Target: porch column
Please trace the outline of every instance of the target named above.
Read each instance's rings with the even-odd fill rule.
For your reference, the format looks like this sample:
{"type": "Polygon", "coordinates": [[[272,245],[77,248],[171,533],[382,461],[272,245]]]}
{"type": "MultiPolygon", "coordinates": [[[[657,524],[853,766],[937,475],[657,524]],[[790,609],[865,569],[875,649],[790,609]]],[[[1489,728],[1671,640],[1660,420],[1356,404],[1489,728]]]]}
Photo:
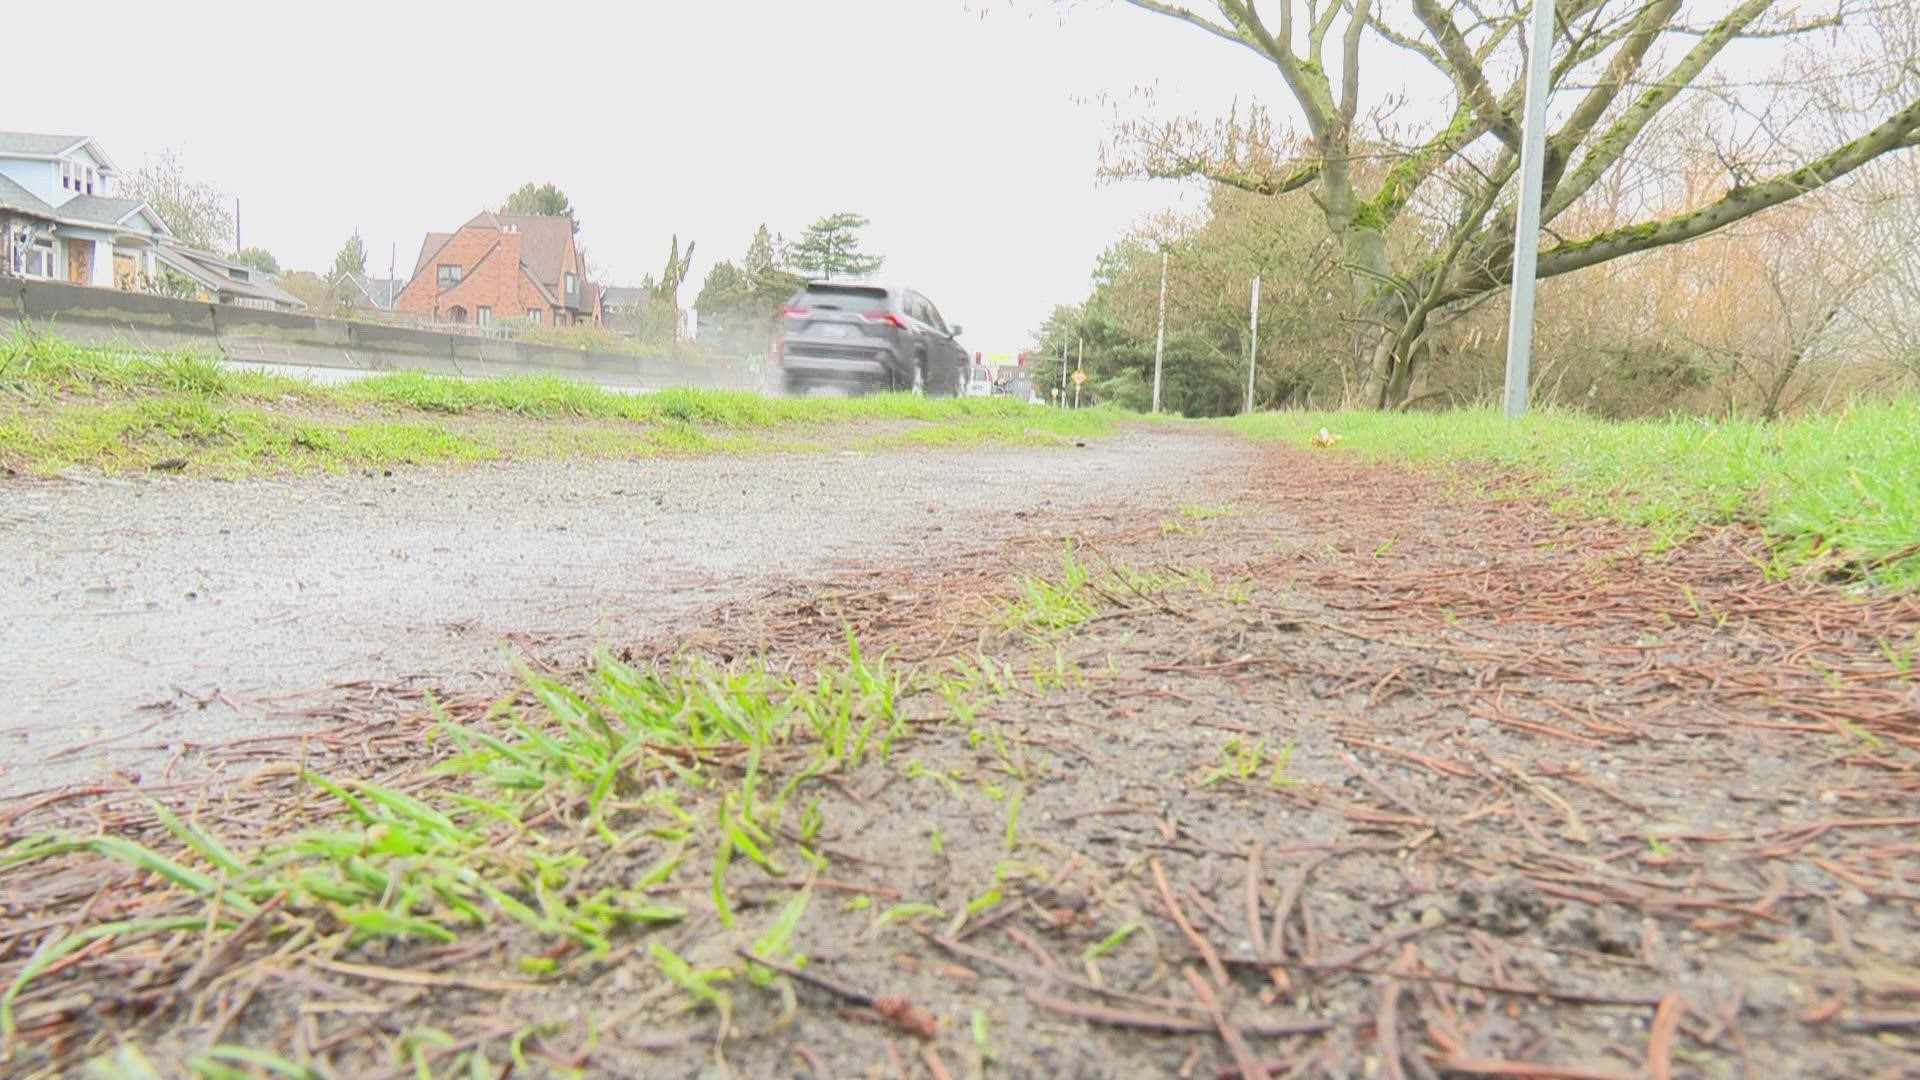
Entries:
{"type": "Polygon", "coordinates": [[[94,240],[89,284],[96,287],[112,288],[114,284],[113,263],[113,240],[109,238],[94,240]]]}

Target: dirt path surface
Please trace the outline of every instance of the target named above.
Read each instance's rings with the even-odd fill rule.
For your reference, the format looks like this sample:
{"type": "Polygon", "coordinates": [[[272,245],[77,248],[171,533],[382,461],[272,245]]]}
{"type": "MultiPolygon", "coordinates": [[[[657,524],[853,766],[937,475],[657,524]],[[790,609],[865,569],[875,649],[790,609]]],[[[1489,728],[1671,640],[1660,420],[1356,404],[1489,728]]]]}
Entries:
{"type": "Polygon", "coordinates": [[[1920,754],[1920,603],[1765,577],[1754,537],[1732,531],[1653,557],[1639,536],[1332,453],[1241,449],[1164,489],[1050,509],[1000,538],[1001,565],[871,564],[792,582],[629,643],[624,667],[535,686],[511,713],[456,695],[435,751],[417,709],[367,717],[301,741],[266,740],[209,754],[223,781],[167,793],[199,825],[167,827],[133,792],[83,788],[0,809],[16,848],[0,864],[0,981],[33,976],[13,999],[8,1059],[31,1075],[133,1044],[157,1062],[241,1061],[221,1046],[267,1051],[325,1075],[537,1075],[811,1077],[1911,1077],[1920,1046],[1920,754]],[[175,861],[165,866],[107,844],[28,841],[47,830],[139,840],[175,861]],[[296,749],[333,789],[286,765],[296,749]]]}
{"type": "Polygon", "coordinates": [[[390,690],[419,685],[454,691],[499,683],[506,649],[561,663],[601,643],[626,643],[652,635],[694,610],[852,561],[893,560],[912,568],[985,552],[1026,514],[1117,497],[1132,490],[1171,492],[1226,453],[1221,438],[1138,431],[1078,448],[985,448],[589,462],[528,462],[483,468],[240,482],[99,479],[0,486],[0,698],[14,707],[0,731],[0,794],[21,792],[115,768],[156,767],[175,749],[301,728],[349,703],[380,704],[390,690]]]}

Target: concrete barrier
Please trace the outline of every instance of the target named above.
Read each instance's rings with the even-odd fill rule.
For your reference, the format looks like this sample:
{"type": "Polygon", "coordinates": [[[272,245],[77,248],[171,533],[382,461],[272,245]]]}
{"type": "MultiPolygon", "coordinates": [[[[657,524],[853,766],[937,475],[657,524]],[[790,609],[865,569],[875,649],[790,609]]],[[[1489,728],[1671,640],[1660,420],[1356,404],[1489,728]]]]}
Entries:
{"type": "Polygon", "coordinates": [[[352,322],[346,324],[350,350],[362,368],[379,371],[416,370],[449,375],[461,374],[453,359],[454,336],[407,328],[352,322]]]}
{"type": "Polygon", "coordinates": [[[372,371],[412,370],[477,378],[517,375],[551,375],[625,389],[659,389],[674,386],[701,386],[762,390],[765,380],[743,362],[673,360],[327,318],[49,282],[0,278],[0,323],[14,322],[84,343],[155,349],[193,349],[239,362],[372,371]]]}
{"type": "Polygon", "coordinates": [[[20,321],[36,330],[54,331],[67,338],[91,344],[116,345],[144,349],[184,349],[218,352],[211,304],[55,282],[21,281],[20,321]]]}
{"type": "Polygon", "coordinates": [[[346,350],[346,335],[344,324],[328,327],[336,322],[293,313],[214,305],[214,320],[218,345],[226,358],[237,361],[333,367],[359,367],[346,350]]]}

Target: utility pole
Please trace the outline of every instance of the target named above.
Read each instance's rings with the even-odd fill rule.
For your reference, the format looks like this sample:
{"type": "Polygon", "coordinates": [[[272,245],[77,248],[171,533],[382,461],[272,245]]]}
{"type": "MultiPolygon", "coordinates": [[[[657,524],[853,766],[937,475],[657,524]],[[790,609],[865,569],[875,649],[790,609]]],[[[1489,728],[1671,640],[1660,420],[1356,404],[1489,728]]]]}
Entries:
{"type": "Polygon", "coordinates": [[[1248,380],[1244,412],[1250,415],[1254,409],[1255,375],[1257,367],[1258,337],[1258,320],[1261,284],[1261,277],[1257,274],[1252,284],[1251,323],[1251,339],[1248,380]]]}
{"type": "Polygon", "coordinates": [[[1515,231],[1504,401],[1506,417],[1514,419],[1527,410],[1539,240],[1544,149],[1544,123],[1548,96],[1555,9],[1554,0],[1533,0],[1521,162],[1521,175],[1515,231]]]}
{"type": "Polygon", "coordinates": [[[1067,344],[1063,335],[1061,340],[1060,363],[1060,386],[1059,391],[1062,398],[1064,398],[1067,384],[1067,344]]]}
{"type": "Polygon", "coordinates": [[[1159,311],[1157,323],[1154,371],[1151,412],[1156,414],[1160,412],[1161,400],[1162,373],[1168,254],[1163,250],[1159,295],[1159,311]]]}
{"type": "Polygon", "coordinates": [[[234,250],[236,254],[243,249],[241,234],[241,207],[240,200],[236,195],[235,199],[234,222],[234,250]]]}

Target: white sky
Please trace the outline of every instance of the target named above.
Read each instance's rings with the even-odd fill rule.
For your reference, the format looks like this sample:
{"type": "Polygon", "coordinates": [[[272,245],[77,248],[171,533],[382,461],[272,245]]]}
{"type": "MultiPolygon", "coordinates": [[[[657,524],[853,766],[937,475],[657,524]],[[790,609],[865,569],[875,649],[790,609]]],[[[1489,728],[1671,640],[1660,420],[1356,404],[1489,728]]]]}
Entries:
{"type": "MultiPolygon", "coordinates": [[[[580,236],[601,281],[628,284],[663,265],[671,233],[699,243],[687,303],[714,259],[739,258],[758,223],[795,237],[810,219],[844,209],[871,216],[867,248],[888,258],[883,274],[926,290],[976,351],[1018,349],[1054,303],[1080,299],[1095,255],[1140,214],[1193,199],[1176,184],[1097,184],[1096,153],[1112,115],[1096,98],[1153,84],[1162,106],[1216,116],[1236,98],[1285,101],[1275,75],[1255,57],[1176,23],[1101,0],[1079,0],[1063,10],[1041,0],[661,0],[543,5],[342,0],[285,14],[280,4],[202,0],[183,8],[136,0],[87,4],[85,23],[111,27],[119,46],[67,55],[54,82],[0,100],[0,129],[96,135],[125,170],[169,147],[192,175],[242,199],[242,242],[270,249],[287,268],[322,270],[355,227],[368,243],[371,271],[383,273],[394,244],[401,275],[410,271],[425,231],[449,230],[527,180],[556,182],[569,196],[584,225],[580,236]]],[[[76,29],[74,8],[18,3],[6,14],[8,41],[60,41],[76,29]]]]}

